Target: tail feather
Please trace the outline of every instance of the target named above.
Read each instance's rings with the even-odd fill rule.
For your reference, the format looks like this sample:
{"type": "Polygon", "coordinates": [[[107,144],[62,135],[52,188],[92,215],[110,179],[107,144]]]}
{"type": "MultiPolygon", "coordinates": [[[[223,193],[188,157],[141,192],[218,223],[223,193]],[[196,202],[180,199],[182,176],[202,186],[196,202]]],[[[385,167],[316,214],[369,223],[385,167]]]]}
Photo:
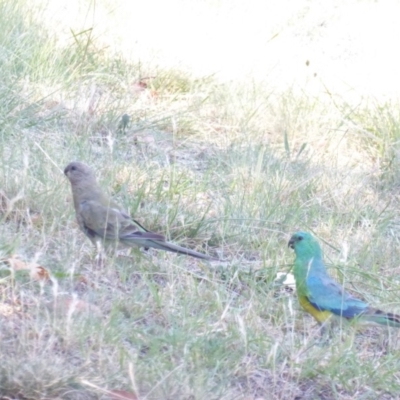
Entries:
{"type": "Polygon", "coordinates": [[[367,321],[377,323],[383,325],[400,328],[400,315],[399,315],[392,313],[387,313],[378,309],[368,308],[367,311],[360,316],[361,319],[367,321]]]}
{"type": "Polygon", "coordinates": [[[154,241],[152,240],[147,242],[148,247],[151,247],[180,254],[191,256],[200,259],[208,260],[213,261],[218,261],[219,259],[197,252],[193,250],[182,247],[168,242],[164,242],[154,241]]]}
{"type": "Polygon", "coordinates": [[[150,248],[154,248],[162,250],[190,256],[200,259],[208,260],[213,261],[218,261],[219,259],[173,244],[166,241],[164,235],[156,233],[149,231],[138,223],[137,221],[134,221],[137,226],[133,225],[128,226],[125,230],[128,230],[128,232],[123,232],[125,233],[119,237],[120,241],[126,245],[131,246],[133,245],[141,247],[142,245],[146,249],[150,248]],[[132,227],[134,231],[129,232],[130,227],[132,227]],[[140,230],[137,230],[138,226],[140,230]]]}

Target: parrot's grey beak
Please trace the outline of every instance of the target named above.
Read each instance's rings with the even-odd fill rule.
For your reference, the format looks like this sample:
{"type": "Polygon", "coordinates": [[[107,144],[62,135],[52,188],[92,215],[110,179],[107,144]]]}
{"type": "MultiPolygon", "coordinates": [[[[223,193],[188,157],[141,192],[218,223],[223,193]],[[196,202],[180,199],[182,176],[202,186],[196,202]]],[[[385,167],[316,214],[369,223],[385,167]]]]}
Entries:
{"type": "Polygon", "coordinates": [[[292,248],[290,249],[294,249],[294,247],[295,239],[293,237],[289,240],[288,245],[288,247],[292,248]]]}

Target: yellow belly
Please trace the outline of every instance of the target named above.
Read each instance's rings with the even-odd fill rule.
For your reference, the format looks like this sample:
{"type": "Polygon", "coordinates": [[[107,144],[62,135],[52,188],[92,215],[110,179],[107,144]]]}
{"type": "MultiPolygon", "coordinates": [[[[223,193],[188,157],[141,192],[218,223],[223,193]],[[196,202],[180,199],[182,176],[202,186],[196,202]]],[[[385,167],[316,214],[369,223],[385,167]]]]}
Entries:
{"type": "Polygon", "coordinates": [[[299,301],[300,305],[320,323],[324,323],[327,319],[331,317],[332,313],[329,311],[322,311],[318,310],[308,301],[307,297],[303,296],[299,296],[299,301]]]}

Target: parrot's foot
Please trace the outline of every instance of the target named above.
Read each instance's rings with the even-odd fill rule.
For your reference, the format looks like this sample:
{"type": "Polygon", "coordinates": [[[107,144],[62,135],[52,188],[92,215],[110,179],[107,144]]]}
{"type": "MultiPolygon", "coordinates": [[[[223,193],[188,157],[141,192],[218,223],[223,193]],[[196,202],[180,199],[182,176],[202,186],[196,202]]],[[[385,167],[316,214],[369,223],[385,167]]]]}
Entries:
{"type": "Polygon", "coordinates": [[[101,243],[97,241],[98,242],[96,242],[97,254],[95,258],[96,266],[99,268],[104,268],[106,264],[107,257],[103,247],[102,247],[101,243]]]}
{"type": "Polygon", "coordinates": [[[329,345],[331,340],[330,336],[324,335],[319,336],[321,337],[315,338],[315,345],[319,347],[323,347],[329,345]]]}
{"type": "Polygon", "coordinates": [[[329,344],[333,336],[333,329],[332,325],[329,320],[321,324],[318,329],[317,333],[320,334],[316,338],[316,344],[320,346],[324,346],[329,344]]]}
{"type": "Polygon", "coordinates": [[[101,269],[105,267],[106,263],[106,255],[102,252],[103,253],[98,253],[95,258],[96,267],[101,268],[101,269]]]}

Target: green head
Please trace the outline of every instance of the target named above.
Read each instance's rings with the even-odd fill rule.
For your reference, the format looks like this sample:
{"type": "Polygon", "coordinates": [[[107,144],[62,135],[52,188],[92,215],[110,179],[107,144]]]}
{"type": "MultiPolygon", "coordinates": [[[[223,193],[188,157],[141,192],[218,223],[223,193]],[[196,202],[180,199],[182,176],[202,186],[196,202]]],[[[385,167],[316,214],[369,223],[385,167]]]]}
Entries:
{"type": "Polygon", "coordinates": [[[289,241],[288,246],[293,249],[298,257],[322,257],[322,252],[319,244],[317,240],[310,233],[306,232],[299,231],[299,232],[294,233],[289,241]]]}

